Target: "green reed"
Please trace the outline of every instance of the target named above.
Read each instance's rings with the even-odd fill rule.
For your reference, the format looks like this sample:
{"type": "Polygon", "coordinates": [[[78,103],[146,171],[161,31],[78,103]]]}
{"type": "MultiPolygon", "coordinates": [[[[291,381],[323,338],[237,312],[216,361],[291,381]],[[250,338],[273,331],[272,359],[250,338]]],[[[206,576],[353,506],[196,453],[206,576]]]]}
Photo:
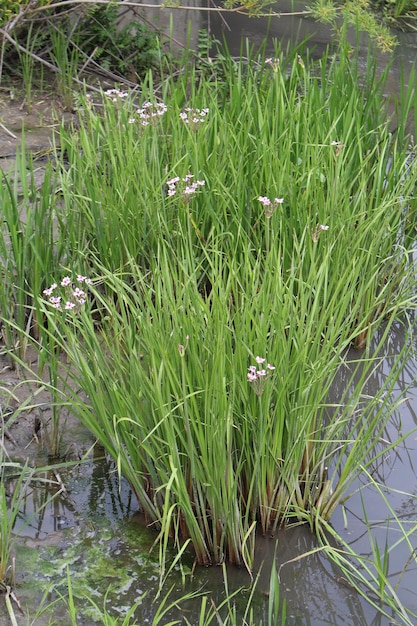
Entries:
{"type": "MultiPolygon", "coordinates": [[[[161,251],[148,276],[139,275],[133,265],[129,273],[133,286],[103,271],[107,294],[93,291],[101,317],[99,333],[87,309],[68,321],[63,332],[47,314],[58,341],[65,348],[75,369],[74,378],[90,400],[86,405],[73,395],[74,409],[114,458],[133,488],[150,523],[179,540],[190,537],[200,563],[220,562],[226,554],[232,562],[251,564],[256,520],[264,532],[273,532],[277,526],[294,520],[309,521],[312,526],[329,517],[360,469],[357,462],[370,464],[376,457],[372,450],[391,410],[390,386],[395,380],[395,371],[381,392],[365,404],[361,400],[362,389],[374,366],[375,356],[361,362],[362,369],[348,398],[342,398],[334,420],[326,415],[326,399],[332,380],[343,361],[334,344],[348,345],[352,338],[344,308],[338,323],[333,314],[340,305],[340,294],[324,304],[332,307],[334,327],[330,332],[328,317],[319,314],[297,338],[283,322],[312,314],[299,309],[305,296],[299,293],[297,299],[287,295],[287,284],[280,289],[271,269],[244,289],[240,306],[234,304],[233,264],[228,265],[229,278],[226,283],[218,268],[213,272],[210,295],[202,296],[193,276],[177,267],[161,251]],[[260,382],[261,387],[247,383],[247,369],[261,353],[276,368],[260,382]],[[329,464],[335,465],[334,476],[326,476],[329,464]],[[347,324],[342,337],[340,328],[347,324]]],[[[220,257],[216,251],[210,251],[210,257],[220,257]]]]}
{"type": "Polygon", "coordinates": [[[34,174],[35,164],[26,156],[24,149],[16,161],[16,166],[13,176],[3,174],[0,189],[0,201],[2,209],[2,223],[0,231],[0,257],[2,276],[0,283],[0,315],[5,346],[11,355],[15,352],[21,359],[25,353],[28,335],[37,336],[43,323],[34,304],[33,294],[38,294],[55,268],[62,260],[66,244],[56,232],[56,201],[52,167],[47,164],[43,181],[37,189],[34,174]]]}
{"type": "MultiPolygon", "coordinates": [[[[153,522],[170,517],[169,532],[191,538],[200,562],[220,561],[225,553],[232,562],[251,561],[253,530],[258,519],[265,533],[290,518],[328,517],[349,481],[341,480],[331,498],[325,468],[335,448],[348,449],[351,438],[343,440],[359,401],[359,390],[342,408],[337,424],[326,425],[326,394],[349,344],[366,346],[383,319],[391,320],[414,301],[414,272],[404,245],[404,212],[413,210],[416,171],[411,166],[407,146],[399,145],[389,131],[378,92],[361,89],[355,65],[342,58],[333,63],[327,59],[309,70],[301,57],[275,59],[272,64],[230,64],[215,89],[187,75],[192,92],[187,102],[183,82],[164,84],[171,106],[143,127],[133,104],[116,92],[104,101],[104,110],[88,105],[77,138],[62,132],[62,144],[72,164],[63,181],[71,245],[89,254],[105,285],[96,292],[101,332],[82,314],[69,326],[84,337],[81,345],[74,336],[65,346],[78,367],[78,380],[92,402],[97,431],[130,480],[145,511],[153,522]],[[247,370],[257,356],[267,357],[273,369],[261,394],[248,385],[247,370]],[[190,99],[193,109],[209,108],[206,118],[195,122],[179,117],[190,99]],[[183,179],[191,172],[202,184],[187,196],[183,179]],[[263,203],[264,193],[278,200],[263,203]]],[[[368,454],[380,409],[364,428],[352,466],[368,454]]],[[[92,419],[83,407],[83,419],[93,428],[92,419]]],[[[373,416],[377,400],[365,408],[373,416]]],[[[152,103],[144,112],[156,111],[156,100],[152,103]]]]}
{"type": "Polygon", "coordinates": [[[25,104],[27,112],[30,113],[32,109],[32,103],[34,79],[35,60],[33,54],[38,44],[39,37],[39,33],[34,32],[33,22],[31,23],[28,29],[25,45],[26,49],[24,53],[18,46],[18,42],[16,37],[16,49],[18,54],[20,67],[21,67],[23,83],[25,92],[25,104]]]}
{"type": "MultiPolygon", "coordinates": [[[[51,45],[50,56],[52,61],[57,68],[57,90],[63,101],[64,106],[69,109],[73,107],[73,100],[74,80],[77,74],[81,51],[72,39],[73,33],[65,33],[54,25],[50,27],[50,35],[51,45]]],[[[76,27],[74,24],[74,31],[76,27]]]]}

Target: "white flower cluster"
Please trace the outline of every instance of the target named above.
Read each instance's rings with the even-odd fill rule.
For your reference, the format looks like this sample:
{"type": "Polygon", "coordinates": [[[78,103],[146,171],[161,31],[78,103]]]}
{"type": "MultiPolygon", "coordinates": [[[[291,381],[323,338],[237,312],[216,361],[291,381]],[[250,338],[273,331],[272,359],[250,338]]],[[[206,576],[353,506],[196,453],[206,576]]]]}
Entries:
{"type": "Polygon", "coordinates": [[[268,197],[264,196],[259,196],[258,199],[262,204],[265,208],[265,215],[267,219],[271,218],[277,207],[284,202],[284,198],[275,198],[272,202],[268,197]]]}
{"type": "Polygon", "coordinates": [[[275,366],[268,363],[264,366],[266,359],[262,357],[258,356],[255,358],[257,365],[250,365],[248,369],[247,380],[251,385],[254,391],[257,396],[261,396],[265,388],[265,385],[270,373],[275,370],[275,366]]]}
{"type": "Polygon", "coordinates": [[[326,231],[329,229],[329,225],[317,224],[316,225],[315,229],[311,229],[312,236],[313,242],[317,242],[321,232],[326,231]]]}
{"type": "Polygon", "coordinates": [[[197,108],[186,107],[178,116],[187,124],[195,130],[203,123],[206,121],[206,117],[209,113],[209,109],[205,108],[201,109],[197,108]]]}
{"type": "Polygon", "coordinates": [[[109,89],[104,92],[104,94],[114,102],[127,98],[129,92],[125,92],[118,89],[109,89]]]}
{"type": "Polygon", "coordinates": [[[167,181],[168,189],[168,196],[174,196],[178,192],[180,193],[184,202],[188,202],[191,197],[195,194],[199,187],[205,185],[205,181],[201,180],[191,181],[195,176],[191,174],[187,174],[183,179],[177,176],[167,181]]]}
{"type": "Polygon", "coordinates": [[[148,101],[143,104],[141,108],[137,110],[137,118],[133,117],[129,119],[129,123],[134,124],[137,120],[140,125],[145,126],[150,124],[155,125],[158,121],[159,118],[165,114],[167,110],[167,106],[163,103],[152,103],[148,101]]]}

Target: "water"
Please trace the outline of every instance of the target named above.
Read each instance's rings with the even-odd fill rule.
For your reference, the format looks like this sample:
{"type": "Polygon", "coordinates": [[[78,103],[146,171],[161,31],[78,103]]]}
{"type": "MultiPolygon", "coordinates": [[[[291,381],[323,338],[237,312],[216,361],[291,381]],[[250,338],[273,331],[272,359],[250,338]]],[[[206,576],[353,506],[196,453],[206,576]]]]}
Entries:
{"type": "MultiPolygon", "coordinates": [[[[260,48],[266,37],[266,55],[273,55],[276,43],[279,42],[284,51],[288,46],[292,48],[305,42],[305,50],[314,58],[320,58],[329,46],[335,46],[334,32],[328,25],[322,24],[310,17],[301,15],[305,9],[307,3],[303,0],[281,0],[270,6],[271,10],[281,12],[281,17],[255,17],[249,18],[237,13],[226,14],[210,13],[206,17],[206,24],[212,36],[227,46],[232,55],[237,56],[246,51],[246,40],[256,50],[260,48]]],[[[417,32],[405,32],[398,30],[392,30],[398,42],[393,53],[386,83],[386,95],[388,99],[399,92],[403,81],[405,88],[409,84],[412,69],[416,62],[417,48],[417,32]]],[[[359,66],[365,71],[370,50],[374,56],[380,73],[385,69],[390,59],[390,55],[371,45],[368,36],[362,32],[358,41],[355,29],[349,29],[347,38],[352,47],[358,50],[359,66]]],[[[409,132],[415,132],[414,122],[410,121],[409,132]]],[[[389,108],[390,114],[394,112],[394,105],[389,108]]]]}
{"type": "MultiPolygon", "coordinates": [[[[206,18],[208,28],[211,34],[219,40],[226,43],[232,55],[239,55],[245,38],[256,48],[261,46],[266,38],[267,46],[267,52],[273,52],[275,41],[280,43],[283,49],[289,46],[293,47],[306,40],[310,53],[318,59],[326,50],[329,45],[335,45],[336,41],[334,34],[329,25],[319,23],[310,16],[302,15],[306,8],[307,3],[303,0],[281,0],[270,7],[272,11],[280,12],[281,17],[254,17],[250,18],[238,13],[210,13],[206,18]]],[[[402,66],[406,69],[415,62],[417,47],[417,32],[405,32],[398,30],[391,30],[396,37],[399,45],[394,50],[394,65],[392,69],[393,80],[398,79],[402,66]]],[[[364,33],[360,35],[359,42],[354,29],[348,29],[348,41],[366,57],[369,51],[370,45],[369,37],[364,33]]],[[[376,48],[376,57],[379,65],[384,67],[389,56],[376,48]]]]}

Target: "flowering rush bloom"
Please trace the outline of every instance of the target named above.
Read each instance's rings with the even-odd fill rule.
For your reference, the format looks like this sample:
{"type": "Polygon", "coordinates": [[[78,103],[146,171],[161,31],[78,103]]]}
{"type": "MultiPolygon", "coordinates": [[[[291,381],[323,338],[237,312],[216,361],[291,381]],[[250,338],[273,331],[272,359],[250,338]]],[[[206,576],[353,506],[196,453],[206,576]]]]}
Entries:
{"type": "Polygon", "coordinates": [[[202,108],[204,109],[185,107],[179,115],[182,120],[194,130],[196,130],[198,127],[200,125],[206,121],[206,117],[209,112],[209,108],[202,108]]]}
{"type": "Polygon", "coordinates": [[[326,231],[329,229],[329,225],[317,224],[316,225],[315,229],[311,229],[312,236],[313,242],[317,242],[321,232],[326,231]]]}
{"type": "Polygon", "coordinates": [[[140,125],[145,126],[150,125],[157,125],[159,118],[165,114],[167,110],[167,106],[163,102],[152,103],[147,100],[137,111],[135,117],[132,117],[127,121],[131,124],[133,124],[137,121],[140,125]]]}
{"type": "Polygon", "coordinates": [[[190,201],[191,197],[196,193],[199,187],[205,185],[205,180],[197,180],[193,181],[194,175],[188,173],[183,179],[177,176],[167,181],[168,189],[168,196],[173,196],[177,194],[181,196],[182,200],[186,203],[190,201]]]}
{"type": "Polygon", "coordinates": [[[248,370],[247,379],[254,391],[257,396],[261,396],[265,388],[266,383],[271,372],[275,370],[275,366],[274,366],[269,363],[265,364],[266,359],[262,357],[258,356],[255,359],[257,365],[249,365],[248,370]]]}
{"type": "Polygon", "coordinates": [[[268,197],[264,196],[260,196],[259,195],[258,200],[264,206],[265,210],[265,215],[267,219],[271,218],[277,207],[283,203],[284,202],[284,198],[274,198],[274,200],[270,200],[268,197]]]}
{"type": "Polygon", "coordinates": [[[266,65],[270,65],[275,72],[278,70],[280,60],[278,59],[280,58],[271,57],[269,57],[265,59],[265,63],[266,65]]]}
{"type": "Polygon", "coordinates": [[[82,287],[90,285],[92,281],[88,278],[79,274],[76,278],[76,285],[74,285],[72,278],[69,276],[65,276],[61,281],[59,286],[55,283],[43,290],[43,295],[54,309],[78,312],[83,305],[85,304],[87,296],[82,287]]]}
{"type": "Polygon", "coordinates": [[[341,152],[344,147],[346,146],[339,141],[332,141],[331,144],[335,149],[335,153],[337,157],[341,152]]]}
{"type": "Polygon", "coordinates": [[[184,357],[185,353],[188,343],[189,339],[189,335],[187,335],[186,338],[186,343],[185,345],[181,344],[178,344],[178,350],[181,357],[184,357]]]}

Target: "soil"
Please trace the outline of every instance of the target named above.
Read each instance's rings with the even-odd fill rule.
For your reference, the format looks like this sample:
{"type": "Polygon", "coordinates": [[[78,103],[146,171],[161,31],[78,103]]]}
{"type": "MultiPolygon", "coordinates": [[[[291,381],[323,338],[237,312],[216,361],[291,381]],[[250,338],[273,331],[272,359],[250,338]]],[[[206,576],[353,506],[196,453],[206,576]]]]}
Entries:
{"type": "Polygon", "coordinates": [[[42,92],[36,91],[31,94],[31,102],[29,107],[22,90],[11,84],[7,86],[0,86],[0,170],[6,173],[15,170],[15,156],[21,152],[23,145],[26,152],[33,154],[37,166],[34,173],[35,179],[35,184],[41,184],[43,177],[43,162],[48,155],[52,144],[52,134],[58,130],[61,123],[71,123],[76,117],[73,112],[65,110],[60,99],[51,92],[42,92]]]}
{"type": "Polygon", "coordinates": [[[73,112],[65,110],[59,97],[50,91],[33,91],[29,106],[22,89],[11,84],[7,86],[0,86],[0,158],[12,158],[20,148],[24,130],[25,147],[30,151],[38,151],[51,147],[50,138],[53,130],[58,128],[62,120],[67,121],[72,120],[74,116],[73,112]]]}

